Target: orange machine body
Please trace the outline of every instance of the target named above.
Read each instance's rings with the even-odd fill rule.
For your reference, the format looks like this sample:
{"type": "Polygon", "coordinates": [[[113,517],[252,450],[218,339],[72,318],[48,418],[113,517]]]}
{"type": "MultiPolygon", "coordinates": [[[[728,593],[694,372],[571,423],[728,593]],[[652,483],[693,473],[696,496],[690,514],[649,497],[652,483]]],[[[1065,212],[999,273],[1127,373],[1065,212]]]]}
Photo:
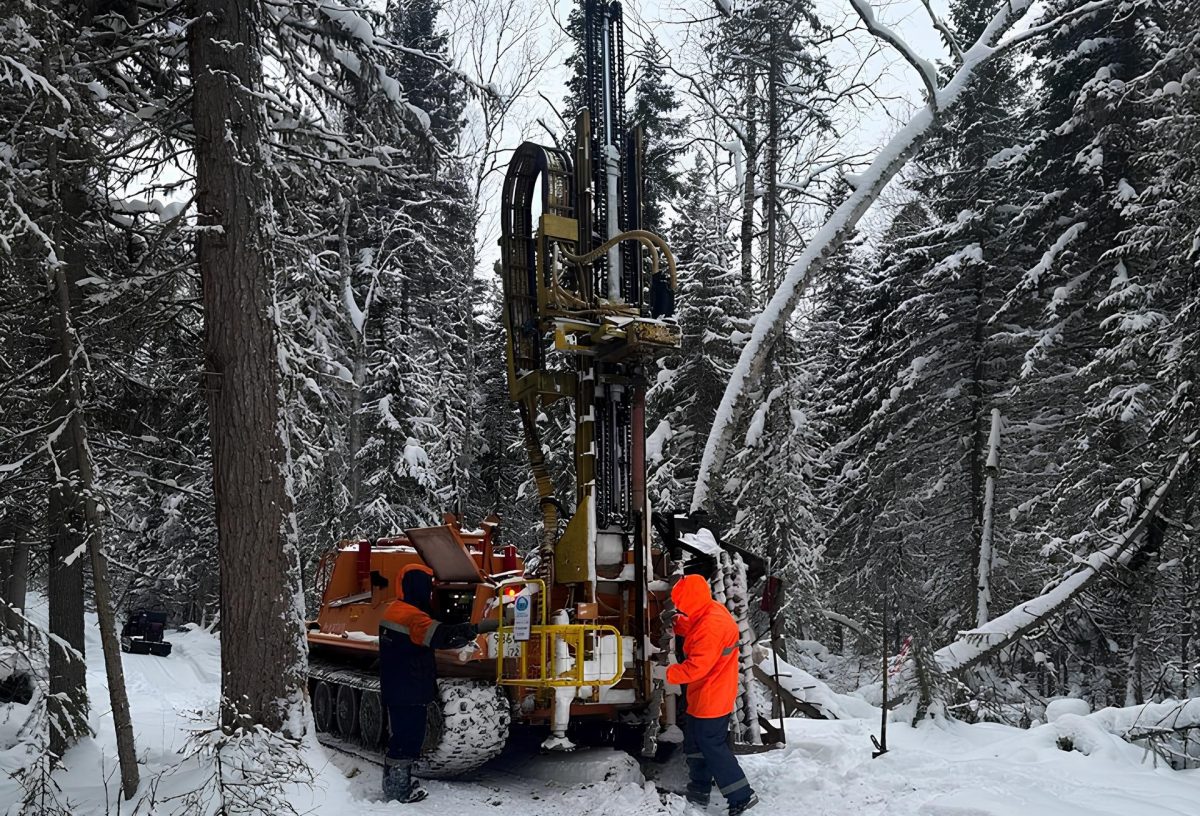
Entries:
{"type": "MultiPolygon", "coordinates": [[[[449,525],[435,530],[444,531],[435,548],[425,542],[424,555],[407,535],[368,541],[343,541],[323,558],[318,569],[318,587],[323,583],[321,605],[316,620],[308,623],[307,639],[312,654],[331,659],[343,658],[362,664],[377,657],[379,624],[396,595],[399,574],[405,566],[416,564],[432,566],[437,577],[439,566],[443,567],[442,576],[458,580],[435,580],[433,603],[433,617],[449,622],[476,622],[499,615],[498,595],[504,578],[519,575],[524,566],[520,558],[503,560],[491,550],[490,536],[485,532],[463,532],[449,525]]],[[[438,670],[442,676],[489,677],[495,674],[494,654],[490,654],[488,637],[478,637],[474,649],[438,651],[438,670]]]]}

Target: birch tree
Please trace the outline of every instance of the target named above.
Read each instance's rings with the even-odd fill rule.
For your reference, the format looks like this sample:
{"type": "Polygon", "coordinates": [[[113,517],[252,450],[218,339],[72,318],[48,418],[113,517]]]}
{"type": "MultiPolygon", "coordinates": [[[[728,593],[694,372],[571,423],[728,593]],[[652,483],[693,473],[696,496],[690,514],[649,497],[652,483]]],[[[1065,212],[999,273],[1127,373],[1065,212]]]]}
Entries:
{"type": "Polygon", "coordinates": [[[692,499],[692,509],[700,509],[711,501],[713,473],[720,472],[748,396],[760,379],[770,352],[784,330],[786,322],[820,270],[888,184],[907,163],[930,134],[934,125],[957,103],[976,72],[991,61],[1073,19],[1092,14],[1109,5],[1108,0],[1097,0],[1013,33],[1030,11],[1032,0],[1021,0],[1002,6],[972,45],[960,49],[962,55],[949,79],[940,82],[933,64],[921,57],[890,28],[879,22],[866,0],[853,0],[853,4],[868,30],[897,49],[913,69],[925,89],[926,102],[877,154],[867,169],[852,179],[855,189],[814,236],[782,278],[779,287],[756,320],[753,331],[730,378],[705,450],[692,499]]]}

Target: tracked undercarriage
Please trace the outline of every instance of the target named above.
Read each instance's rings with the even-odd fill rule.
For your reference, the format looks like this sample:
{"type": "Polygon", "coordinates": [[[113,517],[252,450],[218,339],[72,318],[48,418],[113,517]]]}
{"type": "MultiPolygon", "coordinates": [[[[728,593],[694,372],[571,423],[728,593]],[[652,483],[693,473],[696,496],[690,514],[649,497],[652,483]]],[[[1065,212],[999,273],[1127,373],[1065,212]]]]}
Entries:
{"type": "MultiPolygon", "coordinates": [[[[511,721],[510,706],[507,698],[494,682],[465,678],[443,678],[438,680],[439,700],[428,707],[428,725],[421,758],[415,770],[418,775],[428,778],[454,777],[474,770],[500,754],[507,738],[511,721]]],[[[377,762],[389,738],[388,718],[381,699],[379,678],[376,673],[315,661],[310,664],[309,683],[319,741],[377,762]]]]}

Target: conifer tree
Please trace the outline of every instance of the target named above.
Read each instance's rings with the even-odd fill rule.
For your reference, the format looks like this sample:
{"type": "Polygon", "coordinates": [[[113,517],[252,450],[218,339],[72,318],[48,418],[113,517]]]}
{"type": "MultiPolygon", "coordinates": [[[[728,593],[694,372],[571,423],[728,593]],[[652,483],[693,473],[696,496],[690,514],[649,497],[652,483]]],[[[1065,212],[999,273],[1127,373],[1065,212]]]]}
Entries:
{"type": "Polygon", "coordinates": [[[730,220],[718,197],[710,164],[700,155],[682,179],[682,196],[675,205],[678,215],[671,232],[679,270],[678,318],[682,333],[681,350],[665,359],[647,398],[653,412],[648,444],[649,487],[657,506],[682,509],[691,485],[702,446],[716,410],[715,398],[727,370],[736,360],[737,336],[745,330],[744,302],[734,262],[730,220]]]}
{"type": "Polygon", "coordinates": [[[643,227],[651,232],[662,233],[668,228],[664,206],[681,194],[680,180],[675,165],[682,150],[681,145],[687,130],[687,124],[679,114],[680,105],[674,88],[665,81],[666,71],[662,64],[665,56],[657,40],[651,37],[640,60],[641,74],[635,90],[633,105],[629,117],[630,127],[641,127],[644,140],[642,214],[643,227]]]}
{"type": "MultiPolygon", "coordinates": [[[[1096,14],[1055,32],[1039,44],[1032,68],[1042,89],[1022,126],[1032,137],[1007,152],[1004,162],[1014,188],[1021,191],[1008,242],[1024,270],[1008,291],[1000,313],[1016,321],[1023,351],[1022,380],[1040,381],[1041,399],[1065,408],[1077,418],[1061,430],[1056,478],[1043,485],[1043,520],[1032,532],[1050,566],[1090,552],[1092,536],[1129,516],[1124,484],[1146,469],[1146,445],[1155,450],[1153,422],[1169,396],[1144,376],[1155,365],[1138,342],[1127,343],[1126,331],[1160,309],[1174,311],[1168,300],[1146,310],[1145,293],[1158,290],[1164,270],[1159,249],[1145,241],[1138,197],[1151,183],[1153,164],[1137,126],[1136,95],[1125,93],[1125,86],[1153,70],[1169,51],[1169,23],[1178,11],[1169,3],[1146,0],[1096,14]],[[1111,44],[1103,50],[1091,47],[1100,40],[1111,44]]],[[[1158,563],[1173,538],[1154,524],[1143,556],[1133,560],[1120,593],[1089,598],[1090,615],[1067,618],[1067,629],[1095,664],[1086,690],[1097,704],[1131,702],[1142,696],[1148,668],[1130,657],[1144,654],[1146,629],[1142,611],[1157,593],[1158,563]]],[[[1048,5],[1047,14],[1059,13],[1078,4],[1062,1],[1048,5]]],[[[1067,653],[1059,653],[1061,668],[1070,663],[1067,653]]]]}

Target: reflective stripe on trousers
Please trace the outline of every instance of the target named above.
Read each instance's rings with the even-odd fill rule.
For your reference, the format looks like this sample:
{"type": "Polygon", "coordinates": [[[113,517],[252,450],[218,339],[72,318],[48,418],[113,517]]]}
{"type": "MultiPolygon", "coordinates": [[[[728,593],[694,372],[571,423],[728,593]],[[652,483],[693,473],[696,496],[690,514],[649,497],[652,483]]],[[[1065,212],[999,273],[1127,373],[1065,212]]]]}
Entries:
{"type": "Polygon", "coordinates": [[[714,780],[730,805],[741,804],[749,799],[753,791],[729,745],[728,738],[729,715],[712,718],[699,718],[687,715],[684,722],[685,740],[683,748],[688,765],[690,781],[689,787],[695,790],[708,790],[714,780]],[[699,758],[692,758],[698,752],[699,758]]]}

